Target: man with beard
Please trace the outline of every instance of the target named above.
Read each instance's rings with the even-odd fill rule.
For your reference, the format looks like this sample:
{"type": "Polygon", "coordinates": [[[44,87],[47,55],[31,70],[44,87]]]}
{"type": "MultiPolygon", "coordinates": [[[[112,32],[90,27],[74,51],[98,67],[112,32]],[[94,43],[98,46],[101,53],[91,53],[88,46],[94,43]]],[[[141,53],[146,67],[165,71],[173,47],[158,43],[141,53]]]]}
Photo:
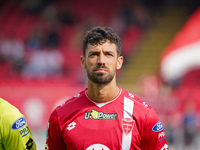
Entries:
{"type": "Polygon", "coordinates": [[[117,34],[109,27],[96,27],[89,31],[88,31],[83,41],[83,56],[81,56],[81,64],[83,69],[86,69],[88,80],[88,87],[77,95],[68,100],[63,104],[55,109],[52,113],[49,120],[47,131],[46,150],[70,150],[74,149],[83,150],[120,150],[118,149],[127,150],[167,150],[168,148],[163,127],[158,117],[153,108],[134,95],[117,86],[116,79],[116,71],[122,67],[123,62],[123,58],[121,55],[121,40],[117,34]]]}

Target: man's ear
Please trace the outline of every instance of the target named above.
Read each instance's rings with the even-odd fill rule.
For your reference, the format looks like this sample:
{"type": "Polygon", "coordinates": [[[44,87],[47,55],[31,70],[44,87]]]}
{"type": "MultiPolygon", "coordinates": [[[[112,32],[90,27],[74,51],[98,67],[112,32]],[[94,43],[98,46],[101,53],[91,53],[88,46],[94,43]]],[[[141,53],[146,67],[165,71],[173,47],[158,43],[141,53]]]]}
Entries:
{"type": "Polygon", "coordinates": [[[81,65],[83,69],[86,69],[85,57],[84,56],[80,56],[81,61],[81,65]]]}
{"type": "Polygon", "coordinates": [[[123,56],[119,56],[117,62],[116,70],[117,69],[118,70],[122,67],[123,61],[123,56]]]}

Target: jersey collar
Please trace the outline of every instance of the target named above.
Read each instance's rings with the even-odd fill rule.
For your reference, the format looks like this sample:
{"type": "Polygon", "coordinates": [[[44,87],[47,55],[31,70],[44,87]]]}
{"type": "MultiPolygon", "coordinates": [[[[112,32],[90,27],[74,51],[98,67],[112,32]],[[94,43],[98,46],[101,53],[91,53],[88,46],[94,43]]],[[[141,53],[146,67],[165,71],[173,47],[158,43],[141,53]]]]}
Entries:
{"type": "Polygon", "coordinates": [[[118,99],[118,98],[121,94],[122,92],[122,88],[120,88],[119,94],[113,99],[109,101],[105,102],[98,102],[100,103],[96,102],[95,103],[92,99],[91,100],[87,94],[87,90],[86,89],[85,94],[88,100],[90,101],[100,108],[106,105],[107,104],[108,104],[118,99]]]}

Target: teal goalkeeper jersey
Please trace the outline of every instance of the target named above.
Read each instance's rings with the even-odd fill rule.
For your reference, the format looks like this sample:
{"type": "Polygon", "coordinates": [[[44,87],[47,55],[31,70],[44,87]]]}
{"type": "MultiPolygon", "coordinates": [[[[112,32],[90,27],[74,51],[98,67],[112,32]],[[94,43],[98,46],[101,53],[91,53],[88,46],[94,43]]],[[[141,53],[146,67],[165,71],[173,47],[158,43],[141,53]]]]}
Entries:
{"type": "Polygon", "coordinates": [[[23,114],[20,113],[19,110],[8,102],[0,98],[0,150],[36,150],[36,145],[33,139],[32,134],[27,124],[27,122],[23,114]]]}

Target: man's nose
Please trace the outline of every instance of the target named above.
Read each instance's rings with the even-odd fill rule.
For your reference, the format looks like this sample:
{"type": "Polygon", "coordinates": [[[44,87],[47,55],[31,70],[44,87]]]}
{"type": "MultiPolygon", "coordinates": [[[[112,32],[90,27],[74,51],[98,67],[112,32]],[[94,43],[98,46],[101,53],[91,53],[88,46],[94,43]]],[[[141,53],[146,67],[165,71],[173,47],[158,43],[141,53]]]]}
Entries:
{"type": "Polygon", "coordinates": [[[98,58],[98,64],[101,64],[105,65],[105,56],[101,53],[98,58]]]}

